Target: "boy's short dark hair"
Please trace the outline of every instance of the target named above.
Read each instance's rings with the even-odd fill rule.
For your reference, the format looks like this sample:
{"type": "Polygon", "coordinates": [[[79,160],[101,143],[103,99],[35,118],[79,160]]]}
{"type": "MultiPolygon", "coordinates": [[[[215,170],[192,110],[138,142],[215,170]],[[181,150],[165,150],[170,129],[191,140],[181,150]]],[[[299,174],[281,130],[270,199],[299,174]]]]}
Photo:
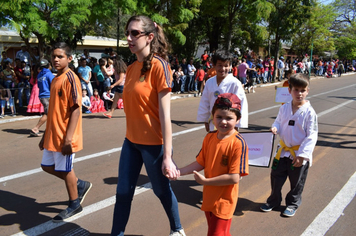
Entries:
{"type": "Polygon", "coordinates": [[[237,117],[237,119],[238,121],[241,117],[241,111],[240,113],[241,107],[241,102],[237,95],[232,93],[223,93],[225,94],[220,94],[216,100],[212,109],[212,115],[214,115],[217,109],[228,110],[234,112],[237,117]]]}
{"type": "Polygon", "coordinates": [[[54,51],[56,49],[60,49],[64,50],[66,55],[68,56],[66,57],[70,57],[72,54],[71,48],[64,42],[58,42],[53,46],[52,51],[54,51]]]}
{"type": "Polygon", "coordinates": [[[216,65],[217,63],[217,61],[221,61],[224,62],[228,61],[230,65],[232,61],[233,56],[229,53],[223,52],[219,52],[215,54],[214,53],[212,60],[213,60],[213,64],[216,65]]]}
{"type": "Polygon", "coordinates": [[[106,88],[105,86],[105,91],[108,91],[112,89],[110,88],[112,87],[108,86],[106,88]]]}
{"type": "Polygon", "coordinates": [[[309,76],[303,73],[296,73],[291,76],[289,80],[289,88],[292,89],[292,87],[298,87],[296,88],[302,87],[304,88],[309,86],[309,80],[310,82],[309,76]]]}

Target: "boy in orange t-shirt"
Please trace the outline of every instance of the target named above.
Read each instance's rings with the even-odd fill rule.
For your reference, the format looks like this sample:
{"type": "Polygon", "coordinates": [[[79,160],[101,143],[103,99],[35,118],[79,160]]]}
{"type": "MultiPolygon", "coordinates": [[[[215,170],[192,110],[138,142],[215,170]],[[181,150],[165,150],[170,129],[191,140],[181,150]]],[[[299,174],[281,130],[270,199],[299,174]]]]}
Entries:
{"type": "Polygon", "coordinates": [[[235,210],[238,198],[238,184],[241,176],[249,175],[248,162],[248,147],[243,137],[235,130],[235,126],[241,117],[240,111],[241,107],[240,99],[234,94],[229,93],[219,95],[212,109],[213,121],[217,130],[208,133],[204,139],[202,147],[195,161],[189,165],[180,169],[180,175],[185,175],[193,173],[196,181],[200,184],[204,185],[203,192],[203,201],[201,209],[205,212],[208,225],[208,235],[230,236],[230,229],[232,217],[235,210]],[[197,172],[204,169],[204,175],[197,172]]]}
{"type": "Polygon", "coordinates": [[[76,152],[80,151],[83,146],[81,104],[82,95],[81,92],[81,84],[79,79],[73,71],[69,69],[68,64],[72,61],[71,51],[68,45],[64,43],[57,43],[54,47],[52,54],[52,59],[53,65],[58,71],[57,75],[53,80],[51,84],[49,105],[48,109],[46,129],[44,134],[39,144],[39,148],[43,151],[41,166],[44,171],[57,177],[64,180],[69,197],[69,203],[68,208],[61,212],[53,218],[53,222],[60,222],[73,216],[81,212],[82,210],[81,204],[92,185],[90,182],[84,181],[77,178],[73,169],[73,160],[76,152]]]}

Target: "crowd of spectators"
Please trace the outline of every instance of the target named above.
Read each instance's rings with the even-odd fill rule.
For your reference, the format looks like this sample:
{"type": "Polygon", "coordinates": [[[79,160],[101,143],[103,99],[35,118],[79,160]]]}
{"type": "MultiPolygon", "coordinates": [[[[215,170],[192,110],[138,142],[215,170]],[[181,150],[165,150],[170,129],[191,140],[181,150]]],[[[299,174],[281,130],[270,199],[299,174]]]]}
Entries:
{"type": "MultiPolygon", "coordinates": [[[[289,57],[280,56],[275,64],[275,56],[267,56],[263,58],[261,56],[257,56],[250,52],[246,52],[242,57],[233,57],[231,69],[230,73],[242,83],[247,93],[254,92],[257,84],[272,83],[276,81],[282,81],[285,77],[287,70],[291,73],[301,73],[310,74],[316,76],[332,77],[338,74],[340,77],[342,73],[355,72],[355,68],[356,64],[355,60],[323,59],[316,59],[310,62],[310,58],[307,53],[301,57],[289,57]],[[272,78],[275,74],[275,79],[272,78]]],[[[170,59],[170,63],[173,73],[174,83],[172,93],[197,93],[199,97],[203,91],[204,85],[206,80],[215,75],[212,58],[214,56],[215,50],[209,54],[206,50],[199,59],[192,59],[182,58],[180,63],[177,55],[171,55],[170,59]]]]}
{"type": "MultiPolygon", "coordinates": [[[[241,57],[233,57],[230,73],[241,81],[247,93],[254,92],[257,84],[270,83],[283,80],[287,71],[297,73],[304,73],[313,75],[330,77],[349,72],[355,72],[355,60],[323,59],[315,59],[310,62],[310,57],[306,54],[301,57],[278,57],[276,64],[274,56],[267,56],[263,58],[248,51],[241,57]]],[[[12,116],[16,116],[16,108],[21,109],[26,105],[28,113],[41,113],[43,108],[34,95],[39,93],[36,85],[40,58],[37,46],[31,49],[31,54],[26,45],[22,44],[14,59],[8,57],[4,50],[1,55],[0,77],[1,101],[1,119],[7,110],[12,116]]],[[[119,80],[120,75],[114,71],[120,71],[124,62],[119,58],[112,48],[106,48],[99,59],[90,56],[89,50],[85,49],[76,59],[77,68],[73,63],[70,67],[80,78],[83,89],[88,98],[83,106],[83,111],[87,113],[104,112],[123,103],[121,97],[119,101],[112,99],[116,94],[115,81],[119,80]]],[[[212,61],[215,51],[209,52],[205,51],[199,58],[181,58],[177,55],[169,55],[173,78],[172,93],[194,93],[197,97],[202,95],[206,81],[216,74],[212,61]]],[[[50,62],[50,47],[47,47],[42,56],[50,62]]],[[[56,71],[50,67],[51,71],[55,75],[56,71]]],[[[122,77],[119,84],[123,84],[122,77]]],[[[130,63],[126,62],[125,68],[130,63]]],[[[111,110],[108,117],[112,115],[111,110]]]]}

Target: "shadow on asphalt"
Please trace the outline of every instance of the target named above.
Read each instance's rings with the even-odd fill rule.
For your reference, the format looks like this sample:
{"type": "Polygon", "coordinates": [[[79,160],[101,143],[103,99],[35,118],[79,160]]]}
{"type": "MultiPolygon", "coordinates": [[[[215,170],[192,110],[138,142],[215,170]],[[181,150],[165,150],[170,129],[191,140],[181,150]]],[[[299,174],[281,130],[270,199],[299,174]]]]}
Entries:
{"type": "Polygon", "coordinates": [[[68,205],[68,201],[54,202],[41,203],[37,203],[35,199],[21,195],[6,191],[0,190],[0,207],[6,210],[9,213],[0,216],[0,226],[7,226],[17,224],[19,225],[19,229],[23,231],[31,228],[48,221],[53,219],[49,217],[41,214],[41,212],[45,212],[58,213],[62,211],[64,207],[68,205]],[[61,206],[57,209],[56,206],[61,206]]]}

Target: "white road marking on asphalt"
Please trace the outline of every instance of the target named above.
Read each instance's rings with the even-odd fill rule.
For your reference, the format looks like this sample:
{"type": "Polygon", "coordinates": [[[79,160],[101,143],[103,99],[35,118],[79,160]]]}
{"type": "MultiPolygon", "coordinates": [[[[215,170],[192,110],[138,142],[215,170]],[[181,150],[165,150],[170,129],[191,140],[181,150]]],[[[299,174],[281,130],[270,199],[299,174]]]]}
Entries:
{"type": "MultiPolygon", "coordinates": [[[[84,216],[90,214],[107,207],[113,205],[115,202],[115,196],[108,198],[101,201],[93,204],[84,208],[82,213],[77,215],[73,217],[69,220],[61,223],[54,223],[51,221],[46,222],[42,224],[21,232],[13,235],[17,235],[15,236],[21,235],[21,236],[25,235],[29,236],[42,234],[62,225],[68,222],[71,222],[84,216]]],[[[111,154],[112,153],[121,151],[121,147],[97,153],[78,158],[75,162],[77,162],[89,159],[103,155],[111,154]]],[[[151,188],[151,183],[149,182],[141,186],[137,187],[136,186],[135,195],[145,192],[151,188]]],[[[172,137],[196,131],[205,128],[204,126],[199,126],[194,128],[182,131],[172,134],[172,137]]],[[[333,111],[354,101],[355,100],[350,100],[339,105],[334,108],[329,109],[318,114],[319,117],[333,111]]],[[[21,175],[20,177],[27,176],[22,173],[29,173],[31,174],[40,172],[41,170],[40,168],[32,170],[13,175],[11,174],[12,178],[8,178],[6,181],[11,179],[20,178],[16,175],[21,175]]],[[[278,107],[281,105],[271,106],[272,107],[262,109],[249,113],[249,115],[255,114],[261,112],[278,107]]],[[[8,177],[4,177],[0,179],[0,183],[4,181],[2,180],[8,177]]],[[[334,224],[340,215],[331,223],[334,224]]],[[[355,193],[354,192],[350,201],[354,198],[355,193]]],[[[348,202],[342,210],[347,206],[349,202],[348,202]]],[[[339,193],[333,200],[338,197],[339,193]]],[[[336,91],[334,90],[328,91],[329,92],[336,91]]],[[[335,90],[340,90],[339,88],[335,90]]],[[[353,177],[356,175],[354,173],[353,177]]]]}
{"type": "MultiPolygon", "coordinates": [[[[77,158],[75,158],[73,162],[75,163],[90,159],[105,155],[108,155],[117,152],[121,151],[122,147],[118,147],[120,148],[115,148],[108,150],[92,154],[77,158]]],[[[42,170],[41,168],[38,168],[27,171],[21,172],[16,174],[10,175],[3,177],[0,178],[0,183],[15,179],[22,177],[28,176],[37,173],[42,172],[42,170]]]]}
{"type": "MultiPolygon", "coordinates": [[[[64,222],[56,223],[52,222],[51,220],[34,227],[18,233],[12,235],[15,236],[36,236],[44,233],[54,229],[65,224],[69,222],[72,222],[80,218],[98,211],[115,204],[115,196],[113,196],[108,198],[88,206],[83,208],[83,210],[81,213],[74,216],[68,220],[62,221],[64,222]]],[[[147,191],[151,189],[152,187],[150,182],[135,188],[136,189],[134,195],[137,195],[147,191]]]]}
{"type": "Polygon", "coordinates": [[[324,209],[314,220],[303,233],[302,236],[322,236],[326,234],[329,229],[330,229],[343,213],[344,210],[354,198],[356,193],[356,171],[348,181],[338,193],[332,200],[324,209]]]}
{"type": "Polygon", "coordinates": [[[318,115],[318,119],[319,118],[324,115],[333,111],[347,105],[348,104],[356,100],[354,99],[352,100],[350,100],[340,104],[329,109],[319,113],[318,115]]]}

